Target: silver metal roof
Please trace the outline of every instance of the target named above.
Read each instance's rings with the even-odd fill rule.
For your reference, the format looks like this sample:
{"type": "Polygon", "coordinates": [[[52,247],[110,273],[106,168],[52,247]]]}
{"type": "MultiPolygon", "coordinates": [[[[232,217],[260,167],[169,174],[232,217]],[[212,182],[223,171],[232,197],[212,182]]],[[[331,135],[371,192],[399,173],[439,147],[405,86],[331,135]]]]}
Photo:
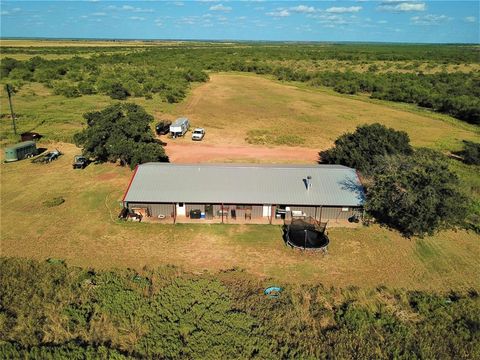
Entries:
{"type": "Polygon", "coordinates": [[[306,166],[284,165],[188,164],[148,163],[138,166],[123,201],[132,202],[161,202],[254,204],[311,205],[338,206],[361,206],[364,202],[364,192],[355,170],[341,165],[318,165],[306,166]],[[311,187],[307,190],[307,176],[311,177],[311,187]]]}
{"type": "Polygon", "coordinates": [[[184,117],[180,117],[182,118],[177,118],[173,124],[170,125],[172,126],[180,126],[184,121],[188,121],[188,118],[184,117]]]}

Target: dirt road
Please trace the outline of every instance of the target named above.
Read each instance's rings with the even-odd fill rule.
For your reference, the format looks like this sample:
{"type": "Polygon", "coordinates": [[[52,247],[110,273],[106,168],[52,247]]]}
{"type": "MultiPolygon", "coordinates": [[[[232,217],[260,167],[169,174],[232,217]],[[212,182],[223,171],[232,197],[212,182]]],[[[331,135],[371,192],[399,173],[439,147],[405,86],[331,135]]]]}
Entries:
{"type": "Polygon", "coordinates": [[[188,141],[172,141],[170,140],[165,148],[171,162],[174,163],[198,163],[215,162],[266,163],[316,163],[318,159],[318,150],[300,147],[270,147],[247,145],[217,145],[188,141]]]}

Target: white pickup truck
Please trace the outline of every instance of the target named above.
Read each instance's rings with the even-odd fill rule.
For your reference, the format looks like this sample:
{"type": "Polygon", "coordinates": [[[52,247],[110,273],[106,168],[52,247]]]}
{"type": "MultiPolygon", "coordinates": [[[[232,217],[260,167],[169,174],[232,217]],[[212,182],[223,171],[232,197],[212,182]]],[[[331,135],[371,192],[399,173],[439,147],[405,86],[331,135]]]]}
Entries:
{"type": "Polygon", "coordinates": [[[200,141],[204,138],[205,134],[205,130],[202,128],[195,128],[192,134],[192,140],[196,141],[200,141]]]}

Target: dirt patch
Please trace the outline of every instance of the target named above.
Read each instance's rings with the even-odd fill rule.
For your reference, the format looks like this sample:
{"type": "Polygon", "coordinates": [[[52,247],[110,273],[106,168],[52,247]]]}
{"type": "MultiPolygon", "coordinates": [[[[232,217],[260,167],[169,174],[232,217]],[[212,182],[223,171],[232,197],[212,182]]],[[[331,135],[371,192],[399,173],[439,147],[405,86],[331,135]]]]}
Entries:
{"type": "Polygon", "coordinates": [[[165,149],[169,158],[172,163],[196,163],[219,162],[233,162],[270,163],[316,163],[318,159],[318,150],[300,147],[290,147],[286,146],[274,147],[264,147],[249,145],[240,146],[218,145],[208,144],[202,143],[169,141],[165,149]]]}
{"type": "Polygon", "coordinates": [[[97,179],[101,181],[108,181],[113,179],[117,177],[117,174],[115,173],[104,173],[106,174],[102,174],[98,176],[97,175],[97,179]]]}

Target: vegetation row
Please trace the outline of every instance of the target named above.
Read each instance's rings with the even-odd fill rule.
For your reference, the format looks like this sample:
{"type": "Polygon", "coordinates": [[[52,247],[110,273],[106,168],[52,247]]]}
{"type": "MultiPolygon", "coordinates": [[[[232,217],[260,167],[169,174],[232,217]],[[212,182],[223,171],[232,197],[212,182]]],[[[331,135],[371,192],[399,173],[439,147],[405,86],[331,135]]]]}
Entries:
{"type": "Polygon", "coordinates": [[[480,299],[477,290],[443,293],[389,289],[381,286],[371,290],[327,288],[320,285],[286,286],[279,298],[269,298],[262,293],[267,283],[252,278],[237,269],[216,274],[189,275],[172,266],[157,269],[101,271],[69,267],[54,258],[47,262],[20,259],[0,258],[0,357],[5,358],[125,359],[136,358],[199,359],[242,358],[276,359],[281,358],[324,359],[334,358],[349,359],[425,359],[440,358],[471,359],[480,357],[480,299]]]}
{"type": "Polygon", "coordinates": [[[411,103],[445,113],[474,124],[480,124],[480,73],[444,72],[435,74],[386,72],[379,73],[376,65],[372,63],[367,72],[337,71],[319,71],[282,65],[283,61],[304,60],[313,65],[322,60],[334,59],[342,61],[365,62],[376,60],[392,61],[410,59],[430,61],[444,64],[467,62],[478,63],[478,55],[474,47],[454,47],[376,46],[292,46],[248,46],[216,47],[212,45],[203,47],[154,47],[128,53],[121,52],[95,55],[89,58],[76,57],[60,60],[46,60],[38,56],[26,61],[20,61],[10,58],[2,59],[1,76],[4,81],[16,82],[18,87],[25,81],[40,82],[53,89],[55,93],[70,97],[99,93],[106,94],[115,99],[124,99],[129,96],[142,96],[149,98],[157,92],[167,102],[173,103],[184,99],[189,83],[208,81],[207,71],[238,71],[274,75],[278,80],[299,81],[314,86],[328,86],[338,92],[347,94],[366,93],[373,98],[411,103]]]}

